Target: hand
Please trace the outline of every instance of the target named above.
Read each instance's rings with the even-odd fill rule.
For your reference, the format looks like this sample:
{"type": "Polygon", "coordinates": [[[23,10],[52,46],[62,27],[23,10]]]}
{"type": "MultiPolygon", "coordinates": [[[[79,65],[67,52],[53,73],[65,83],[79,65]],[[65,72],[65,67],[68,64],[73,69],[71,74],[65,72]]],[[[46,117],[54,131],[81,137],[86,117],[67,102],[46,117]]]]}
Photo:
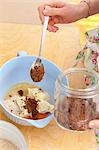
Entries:
{"type": "Polygon", "coordinates": [[[99,120],[94,120],[90,122],[89,125],[90,128],[99,128],[99,120]]]}
{"type": "Polygon", "coordinates": [[[56,25],[55,27],[55,24],[60,24],[71,23],[76,21],[87,16],[88,10],[88,8],[86,4],[84,3],[79,4],[77,5],[64,3],[62,2],[52,2],[44,4],[43,4],[38,7],[39,15],[40,19],[43,25],[44,21],[44,16],[50,16],[49,24],[48,26],[48,30],[51,32],[55,32],[59,29],[56,25]],[[48,6],[50,7],[47,7],[48,6]]]}

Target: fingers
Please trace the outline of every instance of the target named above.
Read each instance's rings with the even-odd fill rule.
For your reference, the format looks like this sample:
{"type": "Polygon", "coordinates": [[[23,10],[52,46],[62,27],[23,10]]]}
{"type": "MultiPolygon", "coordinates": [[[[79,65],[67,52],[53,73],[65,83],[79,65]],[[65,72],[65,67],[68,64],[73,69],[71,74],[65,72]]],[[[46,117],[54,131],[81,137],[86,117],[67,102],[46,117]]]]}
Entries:
{"type": "Polygon", "coordinates": [[[57,24],[58,24],[60,20],[58,16],[59,14],[60,16],[62,12],[61,8],[65,5],[63,2],[51,2],[49,3],[40,5],[38,8],[39,14],[40,19],[42,24],[44,23],[44,16],[50,16],[49,25],[48,26],[48,30],[51,32],[55,32],[59,30],[60,29],[56,26],[54,25],[57,24]]]}
{"type": "Polygon", "coordinates": [[[61,12],[61,8],[55,8],[47,7],[43,5],[38,8],[39,12],[39,16],[42,24],[44,23],[44,16],[51,16],[49,17],[60,15],[62,11],[61,12]]]}
{"type": "Polygon", "coordinates": [[[46,16],[52,16],[61,15],[62,13],[62,12],[61,8],[58,8],[48,7],[43,10],[43,14],[46,16]]]}
{"type": "Polygon", "coordinates": [[[49,21],[49,25],[53,25],[61,23],[60,22],[60,18],[57,16],[50,18],[49,21]]]}
{"type": "Polygon", "coordinates": [[[48,31],[49,30],[51,32],[56,32],[60,29],[56,26],[54,25],[59,23],[59,20],[57,16],[55,17],[53,17],[49,19],[48,31]]]}
{"type": "Polygon", "coordinates": [[[58,10],[58,8],[62,8],[65,4],[65,3],[59,1],[57,2],[52,2],[54,1],[44,4],[41,4],[38,8],[39,16],[42,23],[44,22],[44,15],[52,16],[60,14],[60,10],[58,10]],[[50,7],[45,7],[48,6],[50,7]]]}
{"type": "Polygon", "coordinates": [[[42,24],[44,23],[44,13],[43,12],[45,8],[45,5],[43,4],[39,6],[38,9],[40,19],[42,24]]]}
{"type": "Polygon", "coordinates": [[[90,128],[99,128],[99,120],[94,120],[90,122],[89,125],[90,128]]]}
{"type": "Polygon", "coordinates": [[[55,2],[52,1],[46,4],[47,5],[53,7],[60,8],[64,6],[66,4],[64,2],[58,1],[53,1],[55,2]]]}
{"type": "Polygon", "coordinates": [[[51,32],[56,32],[60,29],[56,26],[48,25],[48,31],[51,32]]]}

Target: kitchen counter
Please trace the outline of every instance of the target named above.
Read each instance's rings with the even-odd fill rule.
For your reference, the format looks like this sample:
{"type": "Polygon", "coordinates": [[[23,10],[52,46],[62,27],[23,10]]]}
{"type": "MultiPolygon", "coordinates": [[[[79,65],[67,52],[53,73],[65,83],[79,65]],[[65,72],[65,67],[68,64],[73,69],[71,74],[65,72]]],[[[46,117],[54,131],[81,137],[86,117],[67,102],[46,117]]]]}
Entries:
{"type": "MultiPolygon", "coordinates": [[[[59,128],[53,118],[50,124],[46,127],[42,129],[38,129],[34,127],[25,127],[18,125],[14,123],[23,133],[26,138],[29,145],[29,150],[96,150],[96,145],[95,136],[93,132],[93,131],[81,133],[75,133],[67,131],[62,130],[60,127],[59,128]]],[[[60,30],[56,33],[47,33],[45,48],[42,55],[46,58],[52,61],[57,64],[60,68],[64,70],[64,69],[69,67],[73,65],[73,60],[77,54],[77,53],[80,49],[80,42],[82,46],[83,45],[85,41],[84,32],[89,29],[96,27],[98,25],[97,22],[92,24],[92,18],[91,18],[86,21],[84,20],[79,22],[74,25],[70,25],[60,26],[60,30]]],[[[41,27],[39,24],[38,26],[19,24],[14,24],[0,23],[0,65],[1,65],[8,60],[13,57],[15,57],[18,51],[23,50],[27,52],[28,54],[33,55],[37,55],[39,47],[41,31],[41,27]],[[6,55],[3,58],[2,55],[6,55]]],[[[3,113],[0,108],[0,119],[6,120],[10,122],[11,122],[3,113]]],[[[97,20],[99,16],[95,17],[96,16],[92,17],[97,20]]]]}

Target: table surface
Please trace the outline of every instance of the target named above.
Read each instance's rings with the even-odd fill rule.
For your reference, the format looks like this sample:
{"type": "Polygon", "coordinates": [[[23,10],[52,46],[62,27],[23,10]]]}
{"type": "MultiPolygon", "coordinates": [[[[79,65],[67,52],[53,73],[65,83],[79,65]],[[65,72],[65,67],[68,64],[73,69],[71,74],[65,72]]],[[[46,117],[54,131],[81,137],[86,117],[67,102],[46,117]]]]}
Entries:
{"type": "MultiPolygon", "coordinates": [[[[67,150],[65,149],[72,150],[94,150],[96,149],[96,145],[94,133],[92,131],[84,133],[74,133],[67,131],[65,131],[58,127],[54,120],[52,120],[50,124],[46,127],[42,129],[38,129],[34,127],[24,127],[16,124],[12,122],[14,124],[21,130],[26,138],[29,145],[29,150],[67,150]]],[[[85,21],[85,20],[80,21],[75,24],[75,27],[71,25],[69,26],[60,26],[61,30],[57,33],[53,35],[53,33],[47,33],[46,46],[45,46],[47,50],[43,51],[43,56],[55,62],[62,69],[72,66],[72,61],[80,49],[80,44],[83,45],[85,41],[84,33],[85,31],[95,27],[98,25],[99,17],[98,15],[91,17],[85,21]],[[80,31],[80,39],[79,37],[79,33],[78,28],[80,31]],[[81,39],[80,41],[78,40],[81,39]]],[[[1,57],[0,60],[0,65],[1,65],[8,60],[16,55],[17,51],[24,50],[28,52],[28,54],[36,55],[38,54],[39,44],[40,40],[41,26],[37,26],[16,24],[7,24],[1,23],[0,26],[0,55],[5,55],[5,57],[1,57]]],[[[3,113],[0,109],[0,119],[2,119],[11,122],[3,113]]]]}

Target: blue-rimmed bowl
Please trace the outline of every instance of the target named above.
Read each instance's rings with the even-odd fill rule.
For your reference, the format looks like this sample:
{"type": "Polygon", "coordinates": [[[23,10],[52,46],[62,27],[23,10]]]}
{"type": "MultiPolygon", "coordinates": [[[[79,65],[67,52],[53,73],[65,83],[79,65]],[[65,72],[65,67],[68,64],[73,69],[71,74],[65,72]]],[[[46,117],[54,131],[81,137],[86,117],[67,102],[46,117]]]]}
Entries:
{"type": "Polygon", "coordinates": [[[53,118],[53,114],[50,115],[46,118],[38,120],[34,120],[26,119],[19,117],[15,115],[9,111],[7,109],[3,104],[4,98],[5,93],[14,85],[20,82],[25,82],[34,84],[40,87],[50,95],[50,103],[53,104],[54,104],[54,86],[56,78],[57,78],[61,71],[60,70],[55,64],[50,61],[46,59],[43,59],[43,63],[45,68],[45,73],[44,78],[41,82],[37,83],[33,83],[33,82],[30,76],[30,72],[29,71],[32,63],[36,58],[36,56],[29,56],[25,53],[24,52],[20,52],[18,56],[20,56],[15,58],[14,58],[4,64],[0,69],[0,104],[3,110],[7,117],[11,119],[13,121],[19,124],[26,126],[34,126],[38,128],[42,128],[46,126],[52,119],[53,118]]]}

